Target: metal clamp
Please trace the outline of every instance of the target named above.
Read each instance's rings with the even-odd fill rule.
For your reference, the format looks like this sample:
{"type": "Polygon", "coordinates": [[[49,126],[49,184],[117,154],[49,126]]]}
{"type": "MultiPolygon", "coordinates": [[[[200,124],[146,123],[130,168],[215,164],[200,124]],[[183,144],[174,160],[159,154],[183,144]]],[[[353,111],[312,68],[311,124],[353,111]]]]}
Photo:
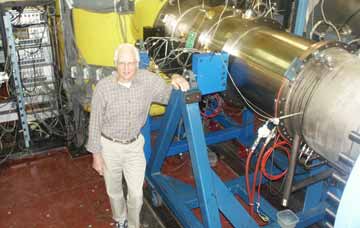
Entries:
{"type": "Polygon", "coordinates": [[[201,101],[201,94],[199,90],[198,89],[195,89],[185,92],[184,97],[185,95],[185,102],[186,104],[197,103],[201,101]]]}

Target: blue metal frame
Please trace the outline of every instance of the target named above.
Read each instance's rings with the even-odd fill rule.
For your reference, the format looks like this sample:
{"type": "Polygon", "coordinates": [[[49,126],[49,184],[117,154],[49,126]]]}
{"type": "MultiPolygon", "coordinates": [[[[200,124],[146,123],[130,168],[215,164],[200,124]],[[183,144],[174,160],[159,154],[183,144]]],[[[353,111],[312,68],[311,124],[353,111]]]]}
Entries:
{"type": "MultiPolygon", "coordinates": [[[[221,124],[226,129],[232,128],[236,129],[241,132],[236,139],[243,145],[246,147],[251,147],[252,144],[255,139],[254,128],[254,122],[255,118],[253,112],[247,109],[245,109],[242,114],[242,122],[243,123],[239,124],[227,116],[226,114],[222,113],[222,114],[215,117],[215,120],[221,124]]],[[[224,137],[223,135],[220,137],[224,137]]]]}
{"type": "MultiPolygon", "coordinates": [[[[240,177],[224,183],[210,167],[208,158],[207,145],[224,142],[235,138],[241,143],[248,147],[253,143],[255,136],[253,131],[254,127],[254,114],[246,109],[243,113],[243,124],[238,124],[225,115],[220,115],[215,119],[226,129],[204,135],[198,102],[188,104],[185,99],[186,94],[179,91],[173,91],[164,117],[153,120],[149,117],[147,122],[142,131],[146,141],[145,148],[145,155],[148,163],[146,177],[152,189],[158,193],[184,227],[221,227],[219,211],[231,222],[234,227],[258,227],[258,225],[236,199],[234,195],[240,196],[245,203],[248,199],[244,177],[240,177]],[[196,188],[172,177],[162,174],[161,169],[166,157],[189,151],[191,159],[196,188]],[[173,142],[180,120],[184,121],[186,140],[173,142]],[[151,131],[159,131],[154,147],[151,147],[151,131]],[[195,208],[201,208],[202,222],[191,211],[195,208]]],[[[298,213],[299,219],[298,227],[306,227],[323,219],[325,215],[324,211],[327,205],[324,199],[326,188],[323,181],[307,187],[303,210],[298,213]]],[[[263,227],[279,227],[276,216],[277,210],[263,198],[260,196],[261,211],[270,218],[269,224],[263,227]]],[[[295,181],[300,181],[310,176],[315,175],[328,168],[324,166],[313,170],[307,175],[300,175],[295,177],[295,181]]],[[[282,167],[287,167],[287,156],[276,156],[275,158],[282,167]]],[[[298,172],[305,172],[301,168],[297,167],[298,172]]],[[[202,66],[196,69],[209,69],[202,66]]],[[[205,85],[208,90],[212,86],[205,85]]],[[[263,184],[267,181],[263,179],[263,184]]]]}
{"type": "MultiPolygon", "coordinates": [[[[225,141],[229,140],[231,137],[222,138],[221,134],[228,131],[232,132],[233,140],[240,134],[245,134],[242,128],[231,128],[212,133],[205,138],[202,126],[198,103],[186,104],[184,98],[184,94],[178,91],[174,91],[170,99],[169,105],[160,126],[159,135],[156,142],[153,153],[147,168],[147,179],[154,190],[159,193],[162,199],[170,208],[182,224],[186,227],[222,227],[219,223],[219,211],[221,211],[235,227],[259,227],[235,198],[234,194],[238,195],[247,203],[247,194],[245,184],[244,177],[240,177],[224,183],[220,179],[210,167],[207,155],[207,143],[225,141]],[[161,167],[166,157],[185,151],[189,149],[196,185],[196,190],[191,186],[171,177],[161,174],[161,167]],[[172,140],[177,128],[177,123],[183,118],[188,141],[188,145],[184,140],[173,144],[172,140]],[[193,214],[191,210],[200,207],[202,213],[204,223],[201,223],[193,214]],[[233,135],[237,131],[237,136],[233,135]]],[[[307,187],[303,211],[298,213],[299,219],[298,227],[306,227],[316,222],[321,221],[324,217],[324,210],[326,206],[322,196],[325,190],[323,181],[307,187]]],[[[261,211],[269,217],[271,222],[264,227],[278,227],[276,215],[277,211],[271,204],[261,197],[260,201],[261,205],[261,211]]],[[[279,163],[286,167],[286,156],[278,156],[279,163]]],[[[312,170],[309,175],[315,175],[327,168],[327,167],[312,170]]],[[[301,175],[294,179],[299,181],[309,176],[307,175],[301,175]]],[[[304,172],[299,167],[299,172],[304,172]]],[[[267,181],[263,179],[263,184],[267,181]]]]}
{"type": "Polygon", "coordinates": [[[299,36],[303,36],[305,26],[306,22],[306,15],[308,7],[308,0],[298,0],[297,12],[296,17],[295,25],[294,34],[299,36]]]}
{"type": "Polygon", "coordinates": [[[18,110],[19,118],[22,128],[24,139],[25,147],[28,148],[30,147],[30,136],[28,124],[27,119],[27,115],[25,107],[25,103],[24,98],[23,89],[20,77],[20,68],[19,66],[14,37],[12,27],[11,21],[10,20],[11,16],[7,11],[3,17],[4,21],[4,25],[6,30],[6,35],[8,47],[8,52],[10,52],[11,63],[12,67],[12,71],[14,80],[18,110]]]}
{"type": "Polygon", "coordinates": [[[147,178],[150,182],[150,184],[158,192],[180,221],[186,227],[221,227],[219,209],[235,227],[252,227],[257,226],[255,222],[236,199],[232,192],[244,192],[245,188],[238,187],[238,183],[234,185],[232,190],[223,183],[210,167],[207,152],[206,141],[204,135],[198,103],[186,104],[184,94],[179,91],[174,91],[171,96],[169,103],[155,146],[154,150],[147,168],[147,178]],[[189,149],[196,185],[196,191],[192,187],[170,177],[165,176],[161,174],[161,167],[170,149],[177,124],[182,116],[183,118],[189,149]],[[202,216],[203,224],[193,215],[191,209],[194,207],[200,207],[202,216]]]}
{"type": "Polygon", "coordinates": [[[205,95],[223,91],[226,90],[227,74],[227,70],[226,68],[228,65],[229,54],[225,52],[219,53],[208,53],[194,54],[192,57],[192,69],[195,75],[195,78],[198,85],[198,89],[200,90],[202,95],[205,95]]]}

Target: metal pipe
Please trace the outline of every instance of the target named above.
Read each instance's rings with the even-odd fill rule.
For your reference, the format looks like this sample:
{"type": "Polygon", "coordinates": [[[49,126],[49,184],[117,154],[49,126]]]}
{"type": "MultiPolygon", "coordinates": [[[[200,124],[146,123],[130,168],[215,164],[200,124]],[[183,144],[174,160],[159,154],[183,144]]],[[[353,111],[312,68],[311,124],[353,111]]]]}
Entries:
{"type": "Polygon", "coordinates": [[[360,133],[353,131],[352,131],[349,136],[350,139],[355,142],[359,144],[360,144],[360,133]]]}
{"type": "Polygon", "coordinates": [[[334,218],[336,217],[336,213],[329,209],[330,208],[325,208],[325,212],[329,215],[334,218]]]}
{"type": "Polygon", "coordinates": [[[291,189],[291,192],[294,192],[304,188],[310,185],[326,179],[330,177],[332,175],[333,171],[330,169],[325,171],[324,171],[314,176],[309,177],[304,180],[294,184],[293,185],[291,189]]]}
{"type": "Polygon", "coordinates": [[[348,164],[352,166],[354,165],[355,161],[346,155],[342,153],[340,153],[339,156],[340,160],[341,160],[348,164]]]}
{"type": "Polygon", "coordinates": [[[337,181],[344,185],[346,184],[346,180],[336,173],[334,172],[332,175],[333,178],[337,181]]]}
{"type": "Polygon", "coordinates": [[[282,201],[282,206],[286,207],[288,204],[288,200],[290,196],[291,192],[293,179],[295,171],[296,165],[297,155],[300,145],[301,141],[301,137],[299,135],[295,135],[292,148],[291,151],[291,158],[290,156],[288,171],[284,189],[282,201]]]}
{"type": "Polygon", "coordinates": [[[327,222],[324,223],[325,227],[329,228],[333,228],[334,227],[331,223],[327,221],[327,222]]]}
{"type": "Polygon", "coordinates": [[[336,195],[329,191],[326,192],[328,193],[326,193],[329,198],[335,202],[339,204],[340,202],[340,200],[336,195]]]}

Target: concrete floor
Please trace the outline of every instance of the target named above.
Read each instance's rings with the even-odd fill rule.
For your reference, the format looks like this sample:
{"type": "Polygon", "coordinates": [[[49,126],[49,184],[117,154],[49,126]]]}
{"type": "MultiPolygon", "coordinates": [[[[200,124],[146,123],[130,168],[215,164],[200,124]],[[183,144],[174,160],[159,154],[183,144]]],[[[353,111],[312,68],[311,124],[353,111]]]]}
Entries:
{"type": "MultiPolygon", "coordinates": [[[[111,227],[114,225],[111,216],[110,204],[107,198],[103,179],[91,168],[91,156],[87,155],[74,159],[71,158],[66,149],[45,154],[35,158],[18,161],[0,167],[0,227],[9,228],[35,227],[38,228],[72,228],[111,227]]],[[[165,227],[160,221],[151,208],[148,202],[145,201],[141,217],[144,228],[161,228],[165,227]]]]}

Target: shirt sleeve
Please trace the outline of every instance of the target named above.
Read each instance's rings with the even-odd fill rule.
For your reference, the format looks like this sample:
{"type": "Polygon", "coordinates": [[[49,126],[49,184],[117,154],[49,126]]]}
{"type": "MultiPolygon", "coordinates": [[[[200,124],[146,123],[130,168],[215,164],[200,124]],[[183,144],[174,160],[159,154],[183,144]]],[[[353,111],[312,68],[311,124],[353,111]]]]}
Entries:
{"type": "Polygon", "coordinates": [[[167,84],[165,81],[165,80],[158,76],[154,75],[153,78],[152,82],[151,82],[153,86],[153,93],[152,102],[163,104],[167,104],[169,100],[172,89],[172,88],[171,84],[167,84]]]}
{"type": "Polygon", "coordinates": [[[89,152],[93,153],[97,153],[102,152],[101,139],[101,133],[106,104],[100,87],[98,83],[98,85],[95,89],[92,99],[91,104],[90,122],[89,125],[89,134],[88,141],[86,147],[89,152]]]}

